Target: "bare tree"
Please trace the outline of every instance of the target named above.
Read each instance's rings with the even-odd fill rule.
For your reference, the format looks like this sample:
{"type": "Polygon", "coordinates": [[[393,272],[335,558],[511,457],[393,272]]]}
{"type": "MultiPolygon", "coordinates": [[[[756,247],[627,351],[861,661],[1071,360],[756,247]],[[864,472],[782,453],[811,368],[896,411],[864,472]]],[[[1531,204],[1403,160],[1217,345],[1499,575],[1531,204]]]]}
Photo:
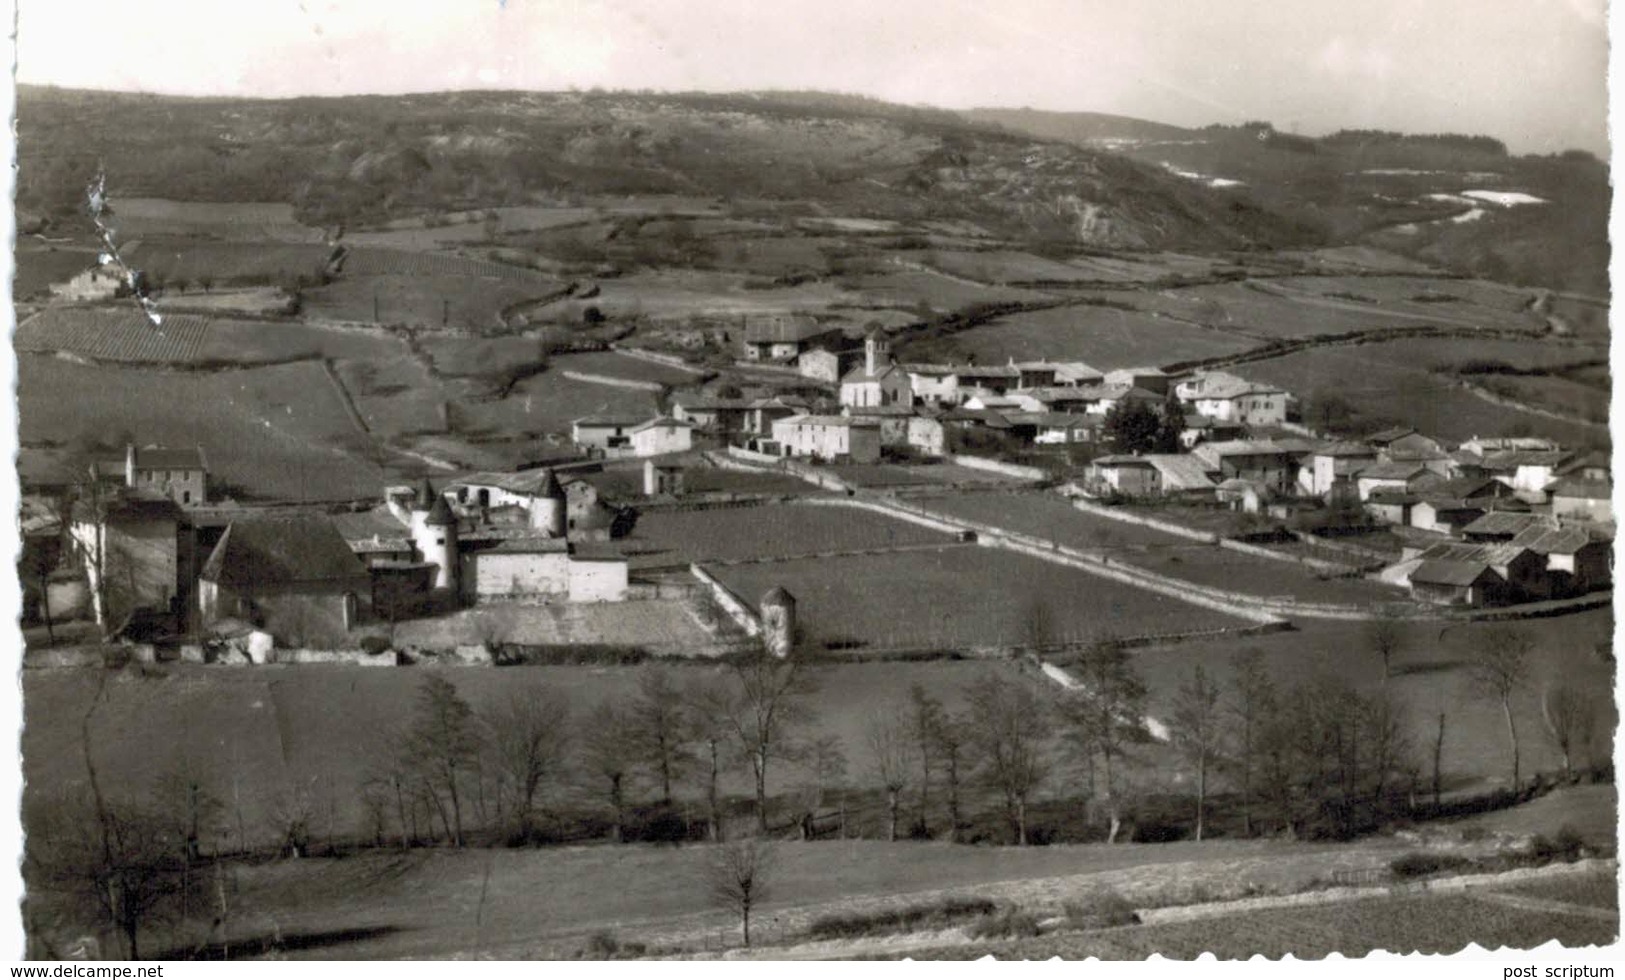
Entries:
{"type": "Polygon", "coordinates": [[[865,743],[868,753],[869,771],[886,793],[888,810],[888,840],[896,842],[901,795],[907,789],[909,772],[912,767],[909,734],[904,723],[898,720],[901,711],[887,710],[872,717],[865,729],[865,743]]]}
{"type": "Polygon", "coordinates": [[[969,746],[965,732],[970,722],[963,718],[944,714],[935,732],[934,745],[941,759],[945,784],[946,802],[950,827],[949,835],[950,842],[957,843],[963,826],[961,807],[961,791],[964,771],[969,763],[968,752],[969,746]]]}
{"type": "Polygon", "coordinates": [[[767,778],[774,761],[793,761],[797,754],[798,729],[806,718],[806,699],[816,687],[794,659],[779,659],[761,651],[729,664],[731,688],[720,704],[729,734],[752,769],[758,830],[766,832],[768,825],[767,778]]]}
{"type": "Polygon", "coordinates": [[[1275,695],[1272,682],[1264,666],[1262,651],[1253,648],[1239,651],[1231,660],[1235,691],[1231,711],[1239,726],[1236,760],[1241,772],[1241,792],[1244,835],[1250,837],[1253,833],[1252,807],[1254,795],[1253,777],[1261,734],[1274,710],[1275,695]]]}
{"type": "Polygon", "coordinates": [[[617,843],[624,841],[627,793],[640,759],[638,748],[630,732],[630,718],[626,708],[616,701],[605,701],[597,705],[586,720],[579,757],[585,777],[606,794],[613,813],[612,840],[617,843]]]}
{"type": "Polygon", "coordinates": [[[944,724],[944,710],[941,701],[928,694],[922,685],[916,682],[910,686],[907,719],[908,728],[913,739],[915,755],[919,762],[919,828],[921,833],[929,833],[934,762],[938,762],[941,731],[944,724]]]}
{"type": "Polygon", "coordinates": [[[1595,705],[1593,699],[1576,686],[1565,682],[1547,688],[1543,701],[1543,714],[1548,734],[1562,755],[1565,780],[1572,777],[1575,750],[1589,747],[1595,723],[1595,705]]]}
{"type": "Polygon", "coordinates": [[[823,735],[809,742],[802,756],[801,766],[812,779],[811,808],[816,809],[824,805],[827,792],[836,785],[846,776],[848,765],[842,741],[837,735],[823,735]]]}
{"type": "Polygon", "coordinates": [[[1098,755],[1101,760],[1110,821],[1108,842],[1115,842],[1121,826],[1120,789],[1123,759],[1133,746],[1145,743],[1150,738],[1144,724],[1146,689],[1134,671],[1127,650],[1112,637],[1095,641],[1084,653],[1078,663],[1080,687],[1070,691],[1062,703],[1062,716],[1068,727],[1073,752],[1087,756],[1098,755]]]}
{"type": "Polygon", "coordinates": [[[747,948],[751,945],[750,922],[752,911],[766,896],[768,883],[776,862],[776,853],[770,844],[755,836],[713,845],[704,868],[705,885],[711,900],[739,917],[743,943],[747,948]]]}
{"type": "Polygon", "coordinates": [[[1383,691],[1360,700],[1361,723],[1365,731],[1363,741],[1366,747],[1374,780],[1373,797],[1380,805],[1391,778],[1413,771],[1412,760],[1413,745],[1403,703],[1383,691]]]}
{"type": "Polygon", "coordinates": [[[287,857],[300,858],[308,856],[317,809],[317,779],[313,777],[305,780],[289,780],[273,800],[269,812],[269,817],[282,854],[287,857]]]}
{"type": "Polygon", "coordinates": [[[1405,641],[1405,628],[1403,622],[1388,612],[1382,612],[1376,617],[1366,623],[1364,633],[1367,644],[1381,659],[1383,667],[1382,679],[1385,686],[1392,672],[1392,660],[1403,648],[1405,641]]]}
{"type": "Polygon", "coordinates": [[[139,959],[141,929],[178,913],[179,899],[185,885],[184,842],[175,832],[175,821],[146,802],[101,800],[93,809],[64,798],[38,821],[31,821],[25,870],[35,882],[80,898],[121,936],[126,959],[139,959]]]}
{"type": "Polygon", "coordinates": [[[1220,689],[1199,664],[1194,667],[1191,679],[1177,691],[1171,718],[1172,737],[1176,747],[1195,772],[1197,784],[1195,839],[1199,841],[1204,837],[1208,774],[1220,758],[1220,689]]]}
{"type": "Polygon", "coordinates": [[[425,677],[419,688],[413,721],[404,741],[403,754],[429,800],[438,811],[454,845],[460,847],[465,844],[463,817],[464,782],[482,747],[475,713],[451,683],[439,676],[425,677]]]}
{"type": "Polygon", "coordinates": [[[692,737],[693,723],[682,691],[673,681],[667,667],[651,664],[639,673],[637,694],[628,704],[630,734],[641,758],[653,772],[660,787],[660,803],[671,804],[673,782],[682,776],[689,758],[685,750],[692,737]]]}
{"type": "Polygon", "coordinates": [[[729,703],[730,695],[725,685],[718,679],[709,678],[689,684],[684,693],[693,726],[693,740],[691,748],[705,773],[708,834],[710,841],[721,840],[720,811],[720,776],[727,766],[732,748],[729,703]]]}
{"type": "Polygon", "coordinates": [[[537,686],[512,692],[508,699],[489,713],[487,722],[489,744],[505,790],[512,798],[512,811],[517,820],[519,836],[526,841],[532,840],[536,831],[536,810],[539,797],[548,783],[559,779],[564,768],[569,743],[570,721],[569,702],[562,696],[537,686]]]}
{"type": "Polygon", "coordinates": [[[1435,808],[1439,807],[1441,800],[1441,773],[1442,759],[1446,730],[1446,713],[1440,712],[1438,716],[1436,735],[1433,746],[1432,787],[1433,804],[1435,808]]]}
{"type": "Polygon", "coordinates": [[[967,686],[965,693],[971,720],[970,733],[975,742],[985,781],[1003,797],[1006,814],[1019,845],[1024,846],[1028,843],[1027,807],[1033,795],[1048,777],[1049,765],[1046,756],[1050,735],[1047,707],[1030,685],[1022,680],[1007,679],[990,671],[967,686]]]}
{"type": "Polygon", "coordinates": [[[1490,633],[1476,648],[1471,656],[1470,669],[1474,686],[1481,696],[1499,701],[1506,722],[1512,754],[1512,789],[1516,792],[1520,785],[1520,760],[1519,737],[1510,701],[1527,679],[1529,654],[1533,648],[1533,640],[1522,628],[1508,627],[1490,633]]]}

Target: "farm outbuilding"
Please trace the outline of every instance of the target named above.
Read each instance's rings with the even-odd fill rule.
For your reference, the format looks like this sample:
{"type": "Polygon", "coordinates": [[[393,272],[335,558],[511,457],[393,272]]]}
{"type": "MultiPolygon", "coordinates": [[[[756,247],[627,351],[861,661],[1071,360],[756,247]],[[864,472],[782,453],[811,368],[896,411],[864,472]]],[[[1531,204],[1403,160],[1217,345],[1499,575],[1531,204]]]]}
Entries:
{"type": "Polygon", "coordinates": [[[657,417],[639,424],[630,431],[631,454],[638,457],[646,457],[685,452],[692,448],[694,426],[690,423],[667,417],[657,417]]]}
{"type": "Polygon", "coordinates": [[[1505,594],[1505,581],[1485,563],[1441,560],[1424,560],[1409,576],[1413,598],[1430,603],[1476,607],[1499,604],[1505,594]]]}
{"type": "Polygon", "coordinates": [[[1550,490],[1550,499],[1553,515],[1559,517],[1601,523],[1613,523],[1612,486],[1605,480],[1566,478],[1558,481],[1550,490]]]}

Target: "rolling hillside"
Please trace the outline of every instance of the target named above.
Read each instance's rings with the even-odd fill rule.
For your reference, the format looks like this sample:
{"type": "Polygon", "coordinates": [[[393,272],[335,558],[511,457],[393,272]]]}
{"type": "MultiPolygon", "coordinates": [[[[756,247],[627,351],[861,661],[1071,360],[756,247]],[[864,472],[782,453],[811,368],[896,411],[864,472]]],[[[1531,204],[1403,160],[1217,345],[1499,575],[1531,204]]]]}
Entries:
{"type": "Polygon", "coordinates": [[[333,226],[452,208],[477,208],[603,195],[668,195],[681,200],[798,207],[809,213],[858,213],[880,218],[969,220],[998,235],[1040,242],[1115,248],[1232,249],[1312,244],[1320,238],[1314,224],[1284,218],[1242,196],[1218,194],[1121,155],[1018,135],[942,112],[813,94],[705,95],[498,92],[287,100],[193,99],[23,87],[19,96],[19,207],[31,213],[71,216],[98,161],[105,161],[115,198],[291,202],[304,222],[333,226]]]}

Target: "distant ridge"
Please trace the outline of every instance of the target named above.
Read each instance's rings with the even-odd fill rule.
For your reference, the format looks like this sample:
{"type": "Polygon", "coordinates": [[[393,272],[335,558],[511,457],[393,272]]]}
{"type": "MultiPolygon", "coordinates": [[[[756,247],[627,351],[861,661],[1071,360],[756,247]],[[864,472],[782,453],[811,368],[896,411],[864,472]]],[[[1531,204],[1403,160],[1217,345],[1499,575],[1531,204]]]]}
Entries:
{"type": "Polygon", "coordinates": [[[1104,140],[1163,140],[1191,138],[1195,131],[1171,125],[1131,117],[1091,112],[1063,112],[1028,109],[977,108],[960,112],[963,117],[976,123],[996,125],[1018,132],[1042,138],[1074,143],[1104,140]]]}

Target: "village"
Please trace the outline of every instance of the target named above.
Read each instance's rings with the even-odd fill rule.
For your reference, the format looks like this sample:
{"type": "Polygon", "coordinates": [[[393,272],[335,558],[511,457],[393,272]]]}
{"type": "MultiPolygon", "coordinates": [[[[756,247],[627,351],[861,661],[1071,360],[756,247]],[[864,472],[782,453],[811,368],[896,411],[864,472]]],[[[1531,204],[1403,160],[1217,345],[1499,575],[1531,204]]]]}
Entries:
{"type": "Polygon", "coordinates": [[[88,621],[107,639],[127,639],[201,659],[204,639],[239,638],[240,655],[274,661],[276,650],[388,650],[376,625],[495,604],[622,603],[660,595],[659,583],[632,572],[638,508],[749,504],[751,495],[684,490],[684,472],[695,467],[788,474],[837,493],[887,496],[843,483],[842,471],[888,462],[923,470],[950,459],[1067,497],[1155,513],[1170,504],[1248,515],[1252,538],[1297,534],[1421,606],[1495,607],[1584,596],[1610,585],[1613,524],[1609,463],[1604,453],[1570,451],[1543,437],[1474,438],[1453,446],[1410,428],[1391,428],[1356,440],[1325,438],[1288,417],[1294,394],[1220,369],[1171,374],[1153,367],[1100,371],[1080,362],[1025,361],[996,365],[916,364],[894,361],[886,335],[873,328],[857,343],[803,320],[774,318],[743,332],[741,367],[800,376],[787,392],[781,376],[752,395],[731,386],[673,391],[668,411],[647,417],[582,416],[571,425],[575,454],[531,470],[473,473],[380,488],[378,504],[332,512],[274,502],[243,506],[214,500],[203,449],[133,444],[91,460],[81,479],[32,486],[24,465],[27,621],[37,638],[88,621]]]}

